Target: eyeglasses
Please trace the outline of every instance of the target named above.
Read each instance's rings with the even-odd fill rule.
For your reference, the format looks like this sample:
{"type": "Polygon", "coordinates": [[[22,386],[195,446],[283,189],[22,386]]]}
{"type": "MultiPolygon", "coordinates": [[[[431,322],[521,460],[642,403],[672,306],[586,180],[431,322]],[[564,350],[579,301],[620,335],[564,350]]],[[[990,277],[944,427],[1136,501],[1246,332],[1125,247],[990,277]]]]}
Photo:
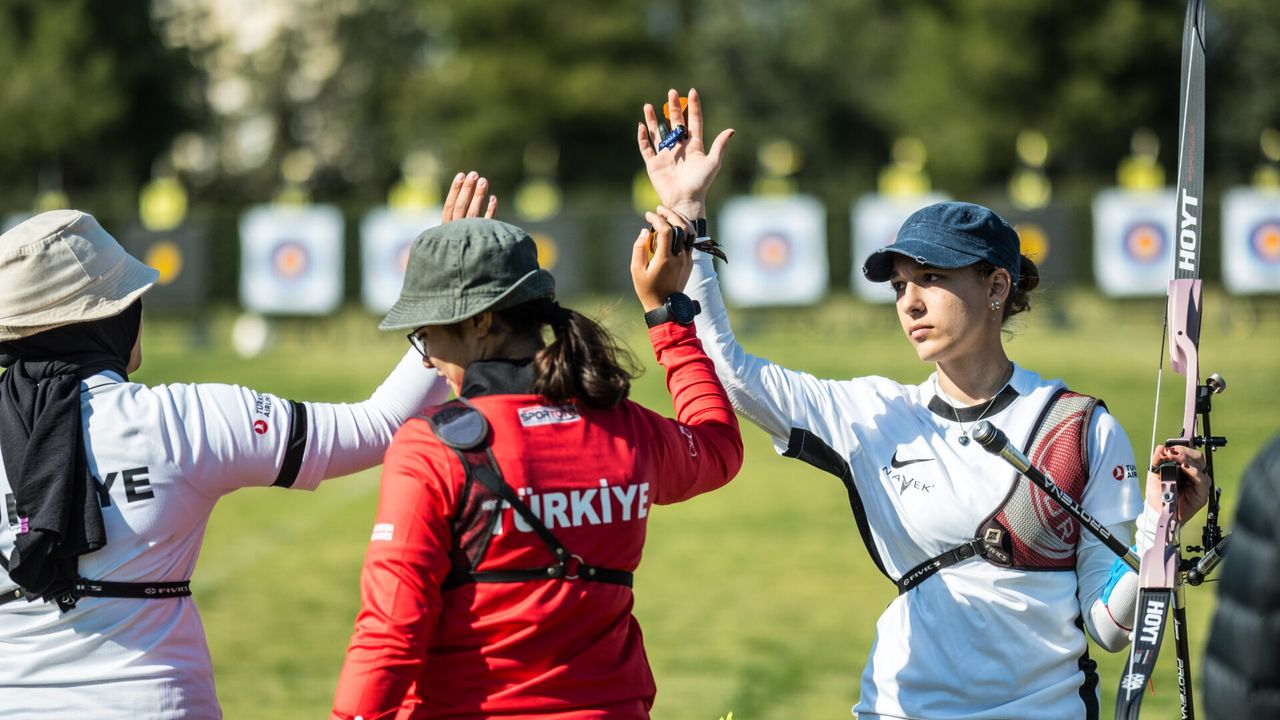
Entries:
{"type": "Polygon", "coordinates": [[[426,340],[418,334],[422,328],[411,331],[406,336],[411,346],[416,350],[425,358],[427,357],[426,340]]]}

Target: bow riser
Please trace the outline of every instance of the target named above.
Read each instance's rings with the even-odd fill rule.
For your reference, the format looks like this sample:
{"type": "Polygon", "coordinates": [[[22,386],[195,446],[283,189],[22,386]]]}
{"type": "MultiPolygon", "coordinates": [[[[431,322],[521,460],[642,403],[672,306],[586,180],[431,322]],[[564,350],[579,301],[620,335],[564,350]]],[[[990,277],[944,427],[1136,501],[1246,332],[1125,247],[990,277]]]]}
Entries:
{"type": "Polygon", "coordinates": [[[1198,279],[1176,279],[1169,282],[1167,311],[1169,320],[1170,363],[1173,370],[1186,378],[1183,425],[1180,437],[1169,442],[1173,444],[1193,445],[1195,436],[1195,421],[1197,406],[1197,390],[1199,383],[1199,370],[1198,347],[1201,323],[1202,303],[1202,281],[1198,279]]]}

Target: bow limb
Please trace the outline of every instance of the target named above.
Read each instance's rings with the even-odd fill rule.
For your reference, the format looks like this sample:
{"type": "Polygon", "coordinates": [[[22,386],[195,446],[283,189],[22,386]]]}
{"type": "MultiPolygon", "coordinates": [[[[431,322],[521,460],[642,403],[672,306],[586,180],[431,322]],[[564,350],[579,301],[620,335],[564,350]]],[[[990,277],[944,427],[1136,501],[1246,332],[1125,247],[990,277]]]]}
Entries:
{"type": "MultiPolygon", "coordinates": [[[[1180,436],[1169,440],[1166,445],[1207,445],[1208,470],[1212,478],[1211,456],[1215,441],[1209,430],[1209,396],[1224,386],[1214,382],[1202,387],[1199,380],[1199,344],[1202,315],[1202,288],[1199,276],[1202,239],[1204,158],[1204,0],[1188,0],[1184,27],[1181,71],[1179,160],[1177,182],[1177,242],[1173,252],[1166,315],[1171,368],[1186,378],[1183,419],[1180,436]],[[1204,436],[1196,436],[1197,414],[1202,418],[1204,436]]],[[[1136,718],[1159,651],[1167,616],[1171,609],[1178,656],[1177,667],[1182,718],[1194,718],[1186,621],[1184,582],[1177,515],[1179,469],[1177,463],[1165,462],[1160,465],[1161,507],[1154,544],[1143,554],[1139,572],[1139,601],[1130,658],[1117,695],[1116,718],[1136,718]]],[[[1211,507],[1216,506],[1214,493],[1210,492],[1211,507]]],[[[1206,531],[1206,548],[1213,546],[1206,531]]],[[[1157,419],[1159,398],[1159,379],[1157,383],[1157,419]]],[[[1164,347],[1159,358],[1163,367],[1164,347]]]]}

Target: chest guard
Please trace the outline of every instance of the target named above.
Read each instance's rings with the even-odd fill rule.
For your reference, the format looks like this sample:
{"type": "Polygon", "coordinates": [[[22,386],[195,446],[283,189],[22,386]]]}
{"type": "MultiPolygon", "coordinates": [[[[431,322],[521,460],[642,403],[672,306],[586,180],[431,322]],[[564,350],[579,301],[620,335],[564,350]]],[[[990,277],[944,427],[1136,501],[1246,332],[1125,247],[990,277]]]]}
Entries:
{"type": "Polygon", "coordinates": [[[423,415],[437,437],[459,457],[465,470],[465,480],[457,510],[451,523],[452,533],[451,567],[442,587],[447,590],[469,583],[507,583],[554,579],[595,581],[631,586],[633,578],[631,572],[590,565],[562,544],[503,478],[490,447],[492,436],[488,422],[480,411],[463,398],[432,408],[423,415]],[[528,524],[555,560],[547,566],[515,569],[480,569],[491,542],[502,522],[503,508],[511,507],[528,524]]]}
{"type": "MultiPolygon", "coordinates": [[[[1033,571],[1071,570],[1075,568],[1077,543],[1080,535],[1080,524],[1041,489],[1019,476],[1002,502],[979,526],[974,539],[928,560],[905,573],[897,582],[900,593],[904,593],[944,568],[973,557],[981,557],[995,565],[1033,571]]],[[[1082,499],[1089,476],[1088,429],[1094,410],[1102,404],[1098,399],[1061,389],[1049,401],[1036,424],[1024,454],[1060,488],[1078,503],[1082,499]]]]}
{"type": "MultiPolygon", "coordinates": [[[[1041,489],[1019,478],[997,510],[982,523],[977,534],[984,546],[983,556],[994,564],[1028,570],[1066,570],[1075,568],[1077,542],[1080,535],[1080,524],[1041,489]]],[[[1026,453],[1031,462],[1077,503],[1081,502],[1089,475],[1088,446],[1088,428],[1094,410],[1101,402],[1094,398],[1061,389],[1046,407],[1026,453]]]]}

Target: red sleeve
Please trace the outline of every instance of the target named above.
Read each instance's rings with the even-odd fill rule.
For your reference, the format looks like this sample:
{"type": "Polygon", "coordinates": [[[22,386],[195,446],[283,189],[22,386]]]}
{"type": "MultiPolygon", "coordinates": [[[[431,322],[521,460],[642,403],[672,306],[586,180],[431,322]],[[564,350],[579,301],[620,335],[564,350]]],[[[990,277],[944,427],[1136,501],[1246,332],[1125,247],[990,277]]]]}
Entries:
{"type": "Polygon", "coordinates": [[[654,501],[659,504],[675,503],[723,486],[736,475],[743,461],[743,446],[737,419],[726,393],[692,326],[664,323],[650,329],[650,338],[660,364],[665,367],[667,387],[673,398],[676,421],[651,414],[644,448],[661,467],[654,501]]]}
{"type": "Polygon", "coordinates": [[[393,717],[422,669],[441,608],[441,586],[449,566],[450,518],[456,492],[449,476],[453,470],[446,449],[435,440],[424,421],[410,421],[397,433],[386,455],[382,476],[379,506],[361,577],[362,604],[337,687],[331,719],[348,720],[359,715],[368,720],[393,717]]]}

